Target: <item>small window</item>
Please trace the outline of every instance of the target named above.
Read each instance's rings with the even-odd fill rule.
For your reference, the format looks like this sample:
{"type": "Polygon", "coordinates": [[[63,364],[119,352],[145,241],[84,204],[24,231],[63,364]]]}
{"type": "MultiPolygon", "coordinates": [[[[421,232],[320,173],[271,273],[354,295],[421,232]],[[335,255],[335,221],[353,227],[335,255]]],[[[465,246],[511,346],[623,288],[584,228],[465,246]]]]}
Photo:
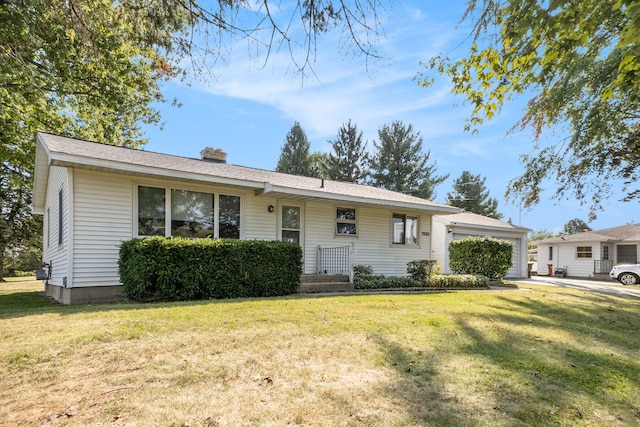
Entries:
{"type": "Polygon", "coordinates": [[[401,214],[393,214],[392,219],[392,243],[394,244],[417,245],[418,241],[418,218],[401,214]]]}
{"type": "Polygon", "coordinates": [[[58,194],[58,245],[62,245],[63,241],[63,193],[61,189],[58,194]]]}
{"type": "Polygon", "coordinates": [[[336,235],[350,235],[354,236],[357,235],[356,214],[356,209],[352,208],[336,208],[336,235]]]}
{"type": "Polygon", "coordinates": [[[165,189],[152,187],[138,186],[138,236],[165,236],[165,189]]]}
{"type": "Polygon", "coordinates": [[[236,196],[219,195],[219,238],[240,239],[240,197],[236,196]]]}
{"type": "Polygon", "coordinates": [[[549,247],[549,254],[548,258],[551,262],[553,259],[553,247],[549,247]]]}
{"type": "Polygon", "coordinates": [[[592,247],[590,246],[578,246],[577,249],[577,258],[592,258],[592,247]]]}
{"type": "Polygon", "coordinates": [[[282,241],[300,244],[301,216],[300,207],[290,206],[282,206],[282,226],[281,235],[282,241]]]}
{"type": "Polygon", "coordinates": [[[602,258],[604,260],[609,260],[609,247],[608,245],[604,245],[603,247],[603,251],[602,258]]]}

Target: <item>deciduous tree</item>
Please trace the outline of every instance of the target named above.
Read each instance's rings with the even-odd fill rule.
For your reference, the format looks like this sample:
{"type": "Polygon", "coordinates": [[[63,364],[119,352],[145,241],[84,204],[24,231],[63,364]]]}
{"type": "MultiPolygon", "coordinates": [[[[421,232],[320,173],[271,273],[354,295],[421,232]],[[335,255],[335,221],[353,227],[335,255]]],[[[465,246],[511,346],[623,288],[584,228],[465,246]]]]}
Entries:
{"type": "Polygon", "coordinates": [[[578,218],[574,218],[569,221],[564,225],[562,233],[567,234],[575,234],[586,231],[591,231],[591,229],[586,222],[578,218]]]}
{"type": "MultiPolygon", "coordinates": [[[[640,46],[640,8],[634,0],[584,0],[579,2],[526,0],[470,0],[464,18],[473,21],[472,44],[461,59],[442,56],[432,58],[425,66],[451,77],[454,93],[466,98],[473,110],[465,128],[473,130],[499,113],[509,100],[523,94],[529,99],[526,109],[516,128],[531,127],[536,142],[531,153],[523,156],[524,173],[509,184],[508,196],[525,199],[526,204],[537,204],[547,178],[555,178],[558,198],[572,196],[591,207],[591,219],[611,192],[610,187],[613,182],[622,182],[628,201],[640,197],[640,46]],[[538,144],[540,135],[549,128],[568,129],[568,135],[549,145],[538,144]]],[[[433,82],[432,75],[424,74],[419,77],[422,84],[427,86],[433,82]]]]}
{"type": "Polygon", "coordinates": [[[160,119],[153,103],[165,101],[157,82],[183,75],[181,63],[193,73],[206,74],[228,50],[222,47],[243,38],[266,63],[277,48],[287,51],[294,66],[304,75],[313,62],[316,43],[323,34],[334,29],[343,29],[353,48],[367,58],[376,56],[373,46],[380,29],[376,13],[382,2],[375,0],[344,0],[296,1],[290,9],[281,8],[280,3],[266,0],[255,4],[242,0],[196,1],[123,0],[115,2],[92,0],[0,0],[0,158],[2,162],[2,182],[20,186],[21,199],[3,199],[3,212],[15,212],[11,225],[5,215],[0,231],[0,255],[4,248],[20,244],[11,230],[28,229],[35,233],[28,210],[34,157],[34,133],[39,130],[110,144],[135,147],[146,142],[140,124],[158,124],[160,119]]]}

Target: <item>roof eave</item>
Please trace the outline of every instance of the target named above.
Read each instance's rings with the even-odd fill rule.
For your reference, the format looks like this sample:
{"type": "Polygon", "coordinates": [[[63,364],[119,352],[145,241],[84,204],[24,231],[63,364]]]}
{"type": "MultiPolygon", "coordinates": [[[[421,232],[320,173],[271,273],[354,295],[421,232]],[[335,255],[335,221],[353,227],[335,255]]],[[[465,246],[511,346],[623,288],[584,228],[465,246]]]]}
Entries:
{"type": "Polygon", "coordinates": [[[331,193],[320,190],[315,190],[299,189],[281,186],[276,186],[269,183],[264,183],[264,188],[256,191],[256,196],[265,195],[287,195],[310,198],[373,205],[434,212],[438,214],[451,214],[460,213],[460,209],[458,208],[441,205],[427,205],[416,203],[378,199],[359,196],[331,193]]]}
{"type": "Polygon", "coordinates": [[[520,233],[528,233],[534,230],[528,228],[522,227],[507,228],[503,227],[487,225],[476,224],[472,223],[456,222],[450,222],[450,226],[454,226],[467,227],[477,229],[487,230],[494,231],[513,232],[520,233]]]}
{"type": "Polygon", "coordinates": [[[52,153],[50,164],[54,166],[73,167],[79,167],[87,169],[94,169],[125,172],[135,174],[166,178],[170,178],[224,185],[237,186],[256,189],[262,188],[263,183],[261,182],[222,177],[214,175],[208,175],[192,172],[179,171],[152,166],[123,163],[115,161],[75,155],[59,153],[52,153]]]}

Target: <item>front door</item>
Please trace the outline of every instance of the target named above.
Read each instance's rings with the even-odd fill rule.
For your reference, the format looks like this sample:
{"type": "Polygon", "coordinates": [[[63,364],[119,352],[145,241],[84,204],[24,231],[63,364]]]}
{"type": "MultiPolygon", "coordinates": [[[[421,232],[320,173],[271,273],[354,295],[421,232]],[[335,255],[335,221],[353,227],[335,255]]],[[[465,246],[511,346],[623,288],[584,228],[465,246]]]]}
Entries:
{"type": "Polygon", "coordinates": [[[617,264],[635,264],[638,262],[637,255],[637,245],[617,245],[617,264]]]}

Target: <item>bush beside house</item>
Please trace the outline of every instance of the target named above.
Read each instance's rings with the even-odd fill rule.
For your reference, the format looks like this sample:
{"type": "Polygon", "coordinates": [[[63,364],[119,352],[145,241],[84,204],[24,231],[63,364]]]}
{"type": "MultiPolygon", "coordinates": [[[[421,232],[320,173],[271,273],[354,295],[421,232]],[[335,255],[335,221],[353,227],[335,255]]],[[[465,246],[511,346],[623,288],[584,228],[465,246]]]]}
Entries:
{"type": "Polygon", "coordinates": [[[513,252],[513,244],[507,241],[483,237],[472,237],[450,242],[449,246],[450,268],[456,273],[483,276],[493,279],[503,279],[512,264],[513,252]]]}
{"type": "Polygon", "coordinates": [[[371,266],[365,265],[358,265],[354,266],[354,283],[355,289],[365,290],[388,289],[429,288],[480,288],[487,287],[489,283],[489,279],[487,277],[468,274],[438,274],[439,268],[436,261],[432,260],[417,260],[407,263],[407,269],[408,277],[388,277],[374,274],[371,266]]]}
{"type": "Polygon", "coordinates": [[[125,242],[120,246],[119,261],[119,273],[126,297],[136,301],[162,300],[170,301],[289,295],[296,292],[302,270],[302,251],[299,245],[276,241],[252,241],[213,239],[183,239],[153,237],[145,239],[133,239],[125,242]]]}

